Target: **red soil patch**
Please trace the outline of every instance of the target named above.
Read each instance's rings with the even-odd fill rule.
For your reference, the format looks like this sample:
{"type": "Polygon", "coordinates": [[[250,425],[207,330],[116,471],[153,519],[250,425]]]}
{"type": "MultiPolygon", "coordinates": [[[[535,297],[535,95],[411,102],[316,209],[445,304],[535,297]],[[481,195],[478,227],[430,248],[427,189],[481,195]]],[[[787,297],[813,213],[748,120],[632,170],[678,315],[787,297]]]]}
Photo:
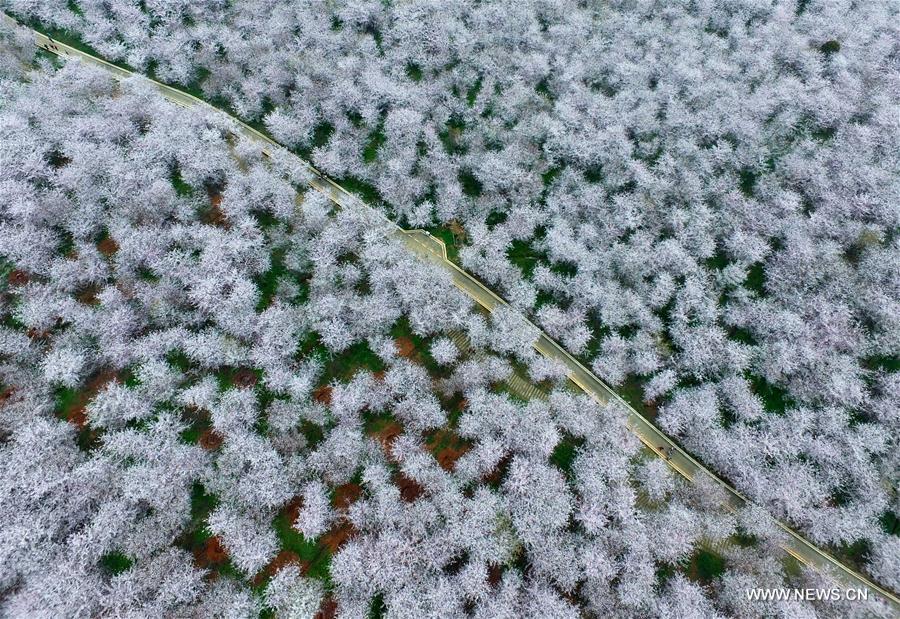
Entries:
{"type": "Polygon", "coordinates": [[[413,502],[424,494],[424,489],[415,481],[407,477],[401,473],[397,473],[394,478],[394,482],[400,489],[401,498],[407,502],[413,502]]]}
{"type": "Polygon", "coordinates": [[[333,502],[333,506],[337,509],[342,510],[346,510],[355,502],[359,499],[362,493],[362,488],[358,484],[352,483],[347,483],[336,488],[333,502]]]}
{"type": "Polygon", "coordinates": [[[470,447],[466,445],[463,445],[459,447],[448,447],[441,450],[436,455],[439,465],[446,471],[451,472],[455,469],[455,465],[459,458],[469,451],[470,447]]]}
{"type": "Polygon", "coordinates": [[[333,597],[329,596],[324,599],[318,611],[313,619],[334,619],[337,614],[337,604],[333,597]]]}
{"type": "Polygon", "coordinates": [[[331,404],[333,388],[329,385],[323,385],[315,390],[313,393],[314,400],[318,402],[327,406],[331,404]]]}
{"type": "Polygon", "coordinates": [[[395,345],[400,356],[407,358],[411,357],[415,349],[415,345],[409,337],[403,336],[395,339],[395,345]]]}
{"type": "Polygon", "coordinates": [[[501,565],[490,564],[488,568],[488,583],[491,588],[496,588],[500,583],[502,579],[503,569],[501,565]]]}
{"type": "Polygon", "coordinates": [[[88,424],[86,413],[86,406],[78,406],[70,411],[66,419],[80,430],[84,429],[88,424]]]}
{"type": "Polygon", "coordinates": [[[210,428],[208,428],[201,433],[198,441],[201,447],[209,451],[213,451],[219,448],[225,439],[214,430],[210,428]]]}
{"type": "Polygon", "coordinates": [[[452,431],[447,429],[443,429],[435,433],[427,443],[429,449],[442,468],[447,471],[453,471],[457,460],[472,448],[452,431]]]}
{"type": "Polygon", "coordinates": [[[356,535],[357,532],[352,523],[342,518],[338,523],[333,526],[320,540],[320,544],[329,550],[333,554],[337,552],[343,544],[356,535]]]}
{"type": "Polygon", "coordinates": [[[228,554],[217,535],[209,538],[203,546],[199,547],[194,550],[194,559],[195,565],[199,568],[206,568],[223,564],[228,560],[228,554]]]}
{"type": "Polygon", "coordinates": [[[232,380],[233,384],[241,388],[248,388],[252,387],[257,383],[258,379],[257,375],[251,370],[247,368],[240,368],[234,375],[232,380]]]}
{"type": "Polygon", "coordinates": [[[98,243],[97,247],[99,252],[105,256],[110,257],[118,251],[119,247],[118,243],[113,239],[111,237],[107,237],[98,243]]]}
{"type": "Polygon", "coordinates": [[[283,568],[289,565],[295,565],[299,566],[302,574],[306,575],[310,563],[302,561],[297,553],[287,550],[283,550],[271,560],[269,564],[254,577],[252,581],[253,586],[258,586],[273,576],[283,568]]]}
{"type": "Polygon", "coordinates": [[[8,275],[8,283],[12,286],[21,286],[27,284],[29,280],[29,277],[26,272],[18,269],[13,269],[8,275]]]}
{"type": "Polygon", "coordinates": [[[299,512],[302,506],[303,502],[302,496],[295,497],[284,506],[281,513],[287,518],[289,526],[293,527],[299,515],[299,512]]]}
{"type": "Polygon", "coordinates": [[[392,447],[394,440],[403,433],[403,429],[401,425],[395,422],[391,421],[380,430],[374,433],[373,437],[379,441],[385,453],[389,460],[393,460],[392,447]]]}

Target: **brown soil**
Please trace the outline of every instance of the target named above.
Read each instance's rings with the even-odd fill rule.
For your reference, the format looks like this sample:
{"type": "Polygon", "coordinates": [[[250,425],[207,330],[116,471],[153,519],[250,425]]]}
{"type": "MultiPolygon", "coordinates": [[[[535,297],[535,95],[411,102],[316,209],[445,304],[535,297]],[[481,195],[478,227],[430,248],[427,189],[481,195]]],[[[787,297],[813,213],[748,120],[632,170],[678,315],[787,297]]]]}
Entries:
{"type": "Polygon", "coordinates": [[[234,375],[232,381],[235,386],[242,388],[251,388],[257,383],[258,379],[257,375],[253,371],[248,368],[240,368],[234,375]]]}
{"type": "Polygon", "coordinates": [[[333,388],[329,385],[323,385],[315,390],[313,393],[314,400],[318,402],[327,406],[331,404],[332,394],[333,388]]]}
{"type": "Polygon", "coordinates": [[[373,435],[374,438],[379,441],[388,459],[393,461],[392,448],[394,440],[403,433],[403,428],[399,423],[391,421],[373,435]]]}
{"type": "Polygon", "coordinates": [[[48,337],[51,331],[49,330],[40,331],[33,327],[31,327],[26,331],[26,335],[31,339],[44,339],[48,337]]]}
{"type": "Polygon", "coordinates": [[[86,407],[96,394],[109,383],[118,379],[118,373],[110,370],[105,370],[97,373],[90,379],[84,389],[79,392],[77,397],[70,407],[62,411],[63,416],[80,430],[85,428],[88,424],[86,413],[86,407]]]}
{"type": "Polygon", "coordinates": [[[373,373],[373,377],[376,381],[381,382],[383,381],[386,373],[385,370],[379,370],[373,373]]]}
{"type": "Polygon", "coordinates": [[[496,588],[500,583],[502,579],[503,570],[502,566],[494,564],[490,564],[488,568],[488,583],[491,588],[496,588]]]}
{"type": "Polygon", "coordinates": [[[447,471],[453,471],[457,460],[472,448],[456,434],[452,430],[444,429],[434,434],[427,444],[429,449],[443,469],[447,471]]]}
{"type": "Polygon", "coordinates": [[[228,554],[217,536],[213,536],[208,539],[205,544],[199,547],[194,550],[194,563],[199,568],[206,568],[224,564],[228,559],[228,554]]]}
{"type": "Polygon", "coordinates": [[[97,247],[99,252],[105,256],[110,257],[118,251],[119,247],[118,243],[110,237],[107,237],[98,243],[97,247]]]}
{"type": "Polygon", "coordinates": [[[26,272],[18,269],[13,269],[8,275],[8,283],[12,286],[21,286],[27,284],[29,280],[29,277],[26,272]]]}
{"type": "Polygon", "coordinates": [[[333,597],[329,596],[324,599],[320,608],[313,619],[334,619],[337,615],[337,604],[333,597]]]}
{"type": "Polygon", "coordinates": [[[66,420],[75,425],[80,430],[84,429],[88,424],[86,413],[86,406],[78,406],[70,411],[66,420]]]}
{"type": "Polygon", "coordinates": [[[504,477],[508,469],[511,459],[511,455],[505,455],[500,461],[493,471],[482,477],[482,480],[486,483],[492,484],[500,482],[504,477]]]}
{"type": "Polygon", "coordinates": [[[471,449],[466,444],[459,447],[448,447],[442,450],[437,453],[437,459],[440,466],[445,470],[451,472],[455,469],[455,465],[458,459],[471,449]]]}
{"type": "Polygon", "coordinates": [[[225,228],[230,227],[227,217],[221,209],[222,194],[214,190],[208,190],[210,208],[203,214],[202,219],[203,223],[225,228]]]}
{"type": "Polygon", "coordinates": [[[283,550],[271,560],[269,564],[254,577],[252,581],[253,586],[257,587],[270,578],[283,568],[289,565],[295,565],[299,566],[302,574],[306,575],[310,563],[302,561],[297,553],[287,550],[283,550]]]}
{"type": "Polygon", "coordinates": [[[457,219],[453,219],[448,222],[447,226],[450,231],[459,242],[465,240],[467,235],[465,229],[461,223],[457,219]]]}
{"type": "Polygon", "coordinates": [[[15,391],[15,387],[7,387],[0,395],[0,404],[7,402],[11,398],[15,391]]]}
{"type": "Polygon", "coordinates": [[[93,306],[99,304],[98,293],[99,295],[99,288],[97,285],[91,284],[79,290],[76,294],[76,298],[80,303],[93,306]]]}
{"type": "Polygon", "coordinates": [[[209,451],[213,451],[219,448],[225,439],[213,429],[209,428],[204,430],[199,437],[199,443],[201,447],[209,451]]]}
{"type": "Polygon", "coordinates": [[[410,503],[415,501],[424,494],[424,489],[415,481],[398,472],[394,478],[394,482],[400,489],[401,498],[405,501],[410,503]]]}
{"type": "Polygon", "coordinates": [[[395,339],[395,345],[400,356],[403,357],[408,358],[412,356],[415,350],[415,346],[412,340],[409,337],[403,336],[395,339]]]}
{"type": "Polygon", "coordinates": [[[335,508],[339,510],[346,510],[355,502],[359,499],[362,493],[362,488],[358,484],[352,483],[347,483],[336,488],[332,503],[335,508]]]}
{"type": "Polygon", "coordinates": [[[288,521],[289,526],[293,527],[299,515],[299,512],[302,506],[303,502],[302,496],[296,496],[282,508],[281,513],[285,515],[288,521]]]}
{"type": "Polygon", "coordinates": [[[462,398],[459,403],[457,409],[461,412],[465,410],[468,406],[468,401],[466,398],[462,398]]]}
{"type": "Polygon", "coordinates": [[[337,552],[347,541],[356,535],[357,531],[350,522],[345,519],[342,519],[337,523],[325,534],[321,537],[320,544],[329,550],[333,554],[337,552]]]}

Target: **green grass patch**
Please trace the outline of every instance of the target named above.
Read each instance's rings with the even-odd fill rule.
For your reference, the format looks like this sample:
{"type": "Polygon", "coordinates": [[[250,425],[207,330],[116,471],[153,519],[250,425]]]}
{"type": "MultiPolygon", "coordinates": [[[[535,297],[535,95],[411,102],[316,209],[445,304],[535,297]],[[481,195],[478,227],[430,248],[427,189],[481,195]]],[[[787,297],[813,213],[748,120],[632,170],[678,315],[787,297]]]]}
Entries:
{"type": "Polygon", "coordinates": [[[370,135],[364,148],[363,153],[363,160],[367,165],[376,161],[378,157],[378,151],[381,146],[386,140],[386,136],[384,132],[384,117],[383,115],[375,129],[370,135]]]}
{"type": "Polygon", "coordinates": [[[446,248],[448,260],[459,264],[459,246],[457,237],[453,232],[446,228],[442,227],[430,227],[426,229],[429,233],[443,241],[446,248]]]}
{"type": "Polygon", "coordinates": [[[530,241],[520,240],[513,240],[505,253],[510,262],[520,269],[526,279],[531,279],[535,268],[539,263],[548,261],[546,253],[535,249],[530,241]]]}
{"type": "Polygon", "coordinates": [[[406,67],[406,73],[409,78],[415,82],[420,82],[423,77],[423,72],[421,67],[416,63],[408,63],[406,67]]]}
{"type": "Polygon", "coordinates": [[[207,528],[206,523],[208,517],[218,504],[218,499],[215,495],[207,493],[203,485],[199,482],[194,482],[191,489],[191,521],[178,543],[183,548],[192,552],[202,546],[212,536],[207,528]]]}
{"type": "Polygon", "coordinates": [[[647,405],[644,401],[644,386],[646,382],[645,378],[637,376],[629,375],[624,382],[615,389],[616,393],[644,417],[652,421],[656,418],[658,412],[656,408],[647,405]]]}
{"type": "Polygon", "coordinates": [[[189,197],[193,195],[194,189],[183,180],[179,169],[175,166],[172,170],[170,176],[170,182],[177,195],[181,197],[189,197]]]}
{"type": "Polygon", "coordinates": [[[333,356],[325,361],[325,365],[322,384],[327,384],[335,380],[342,382],[349,381],[358,370],[365,370],[376,372],[384,369],[384,363],[369,347],[367,342],[360,342],[349,347],[339,354],[333,356]]]}
{"type": "Polygon", "coordinates": [[[834,54],[840,51],[841,47],[839,42],[835,40],[829,40],[821,45],[818,50],[826,56],[826,58],[830,58],[834,54]]]}
{"type": "Polygon", "coordinates": [[[691,556],[687,569],[687,575],[690,579],[708,586],[725,572],[726,562],[723,557],[706,549],[700,549],[691,556]]]}
{"type": "Polygon", "coordinates": [[[448,121],[444,130],[439,133],[439,138],[448,154],[465,154],[466,148],[462,145],[461,138],[466,126],[464,121],[461,117],[453,115],[448,121]]]}
{"type": "Polygon", "coordinates": [[[357,195],[370,206],[374,206],[384,204],[379,191],[372,185],[354,177],[344,177],[338,182],[342,187],[348,191],[357,195]]]}
{"type": "Polygon", "coordinates": [[[113,551],[102,556],[99,562],[101,568],[107,575],[112,576],[118,575],[130,569],[133,563],[132,559],[117,551],[113,551]]]}
{"type": "Polygon", "coordinates": [[[765,296],[765,290],[764,286],[765,282],[765,277],[764,266],[762,262],[756,262],[749,268],[745,283],[745,287],[761,296],[765,296]]]}
{"type": "Polygon", "coordinates": [[[254,279],[260,294],[259,300],[256,307],[256,312],[261,312],[271,305],[276,293],[279,279],[287,274],[287,271],[284,264],[284,254],[285,252],[283,248],[277,248],[270,254],[270,268],[263,274],[254,279]]]}
{"type": "Polygon", "coordinates": [[[744,169],[739,174],[739,187],[742,193],[746,196],[752,198],[754,194],[754,190],[758,175],[750,169],[744,169]]]}
{"type": "Polygon", "coordinates": [[[301,561],[308,562],[309,566],[307,576],[323,580],[327,583],[330,583],[329,569],[331,556],[327,549],[321,546],[314,541],[307,539],[293,527],[286,512],[281,512],[274,520],[273,525],[279,540],[282,550],[294,552],[300,557],[301,561]]]}
{"type": "Polygon", "coordinates": [[[787,409],[793,406],[794,402],[785,389],[772,384],[759,376],[751,374],[745,375],[751,383],[754,391],[763,401],[765,409],[769,412],[780,415],[784,415],[787,409]]]}
{"type": "Polygon", "coordinates": [[[884,532],[889,535],[900,536],[900,518],[897,514],[890,511],[885,511],[880,517],[879,522],[884,532]]]}
{"type": "Polygon", "coordinates": [[[54,395],[54,412],[56,416],[66,421],[69,415],[79,402],[80,391],[74,388],[63,387],[55,388],[54,395]]]}
{"type": "Polygon", "coordinates": [[[463,194],[469,197],[476,198],[480,196],[483,188],[482,184],[474,175],[471,171],[465,170],[461,170],[458,175],[458,179],[462,187],[463,194]]]}
{"type": "Polygon", "coordinates": [[[569,436],[565,436],[556,446],[550,456],[550,461],[561,470],[568,480],[572,482],[573,478],[572,468],[579,448],[584,442],[584,440],[569,436]]]}
{"type": "Polygon", "coordinates": [[[551,101],[555,101],[555,96],[550,89],[548,79],[545,77],[540,80],[535,87],[535,92],[551,101]]]}
{"type": "Polygon", "coordinates": [[[483,77],[479,76],[473,85],[467,89],[466,96],[466,101],[468,106],[471,107],[473,106],[481,89],[482,85],[482,78],[483,77]]]}

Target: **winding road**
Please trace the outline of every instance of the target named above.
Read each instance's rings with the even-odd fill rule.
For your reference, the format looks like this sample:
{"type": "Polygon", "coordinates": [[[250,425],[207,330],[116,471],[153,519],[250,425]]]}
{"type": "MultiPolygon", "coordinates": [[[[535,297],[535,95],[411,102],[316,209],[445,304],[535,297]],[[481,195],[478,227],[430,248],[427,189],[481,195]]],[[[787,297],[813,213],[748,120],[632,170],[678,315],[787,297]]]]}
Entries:
{"type": "MultiPolygon", "coordinates": [[[[569,379],[598,403],[616,402],[626,414],[628,426],[644,444],[688,480],[706,477],[725,491],[729,507],[737,511],[750,501],[700,463],[620,397],[614,391],[556,342],[523,316],[540,334],[533,346],[541,355],[559,361],[567,368],[569,379]]],[[[443,242],[423,230],[404,230],[320,172],[308,162],[292,154],[294,158],[311,172],[310,185],[342,208],[361,208],[390,223],[395,233],[412,252],[448,271],[455,286],[487,310],[491,311],[508,303],[471,275],[449,260],[443,242]]],[[[846,590],[868,590],[881,599],[900,617],[900,601],[895,595],[815,546],[787,525],[776,521],[783,533],[781,546],[787,553],[824,575],[846,590]]],[[[264,155],[271,156],[275,151],[286,152],[282,146],[260,132],[197,97],[142,76],[155,86],[165,99],[185,108],[197,108],[225,115],[235,123],[238,133],[259,145],[264,155]]],[[[109,72],[116,78],[123,79],[139,75],[55,40],[33,29],[35,46],[64,58],[75,58],[109,72]]],[[[18,22],[6,14],[0,13],[7,23],[23,28],[18,22]]]]}

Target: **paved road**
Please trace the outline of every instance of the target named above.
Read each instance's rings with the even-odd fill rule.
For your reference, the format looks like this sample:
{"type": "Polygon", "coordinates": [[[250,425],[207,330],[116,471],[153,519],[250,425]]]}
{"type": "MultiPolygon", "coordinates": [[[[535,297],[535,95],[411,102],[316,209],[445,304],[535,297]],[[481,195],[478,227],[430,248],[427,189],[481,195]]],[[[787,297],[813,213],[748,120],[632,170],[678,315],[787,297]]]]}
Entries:
{"type": "MultiPolygon", "coordinates": [[[[617,402],[626,413],[628,426],[644,444],[684,477],[692,481],[703,475],[724,489],[730,508],[737,510],[749,502],[746,498],[701,464],[621,398],[615,392],[557,343],[535,326],[540,335],[533,346],[541,355],[558,360],[567,367],[570,380],[598,403],[617,402]]],[[[308,162],[295,158],[313,174],[309,184],[343,208],[361,208],[391,225],[395,233],[410,250],[449,271],[455,285],[488,311],[509,304],[474,277],[449,260],[443,242],[422,230],[404,230],[317,170],[308,162]]],[[[817,548],[785,524],[777,522],[784,533],[783,549],[801,562],[826,575],[847,589],[867,589],[883,599],[900,615],[900,601],[896,596],[817,548]]],[[[34,30],[36,46],[63,57],[72,57],[101,68],[119,78],[132,77],[133,73],[54,40],[34,30]]],[[[201,99],[145,77],[167,100],[187,108],[202,108],[226,114],[201,99]]],[[[259,144],[264,155],[270,156],[282,147],[259,131],[229,116],[237,125],[240,134],[259,144]]],[[[6,22],[17,24],[11,17],[1,13],[6,22]]]]}

